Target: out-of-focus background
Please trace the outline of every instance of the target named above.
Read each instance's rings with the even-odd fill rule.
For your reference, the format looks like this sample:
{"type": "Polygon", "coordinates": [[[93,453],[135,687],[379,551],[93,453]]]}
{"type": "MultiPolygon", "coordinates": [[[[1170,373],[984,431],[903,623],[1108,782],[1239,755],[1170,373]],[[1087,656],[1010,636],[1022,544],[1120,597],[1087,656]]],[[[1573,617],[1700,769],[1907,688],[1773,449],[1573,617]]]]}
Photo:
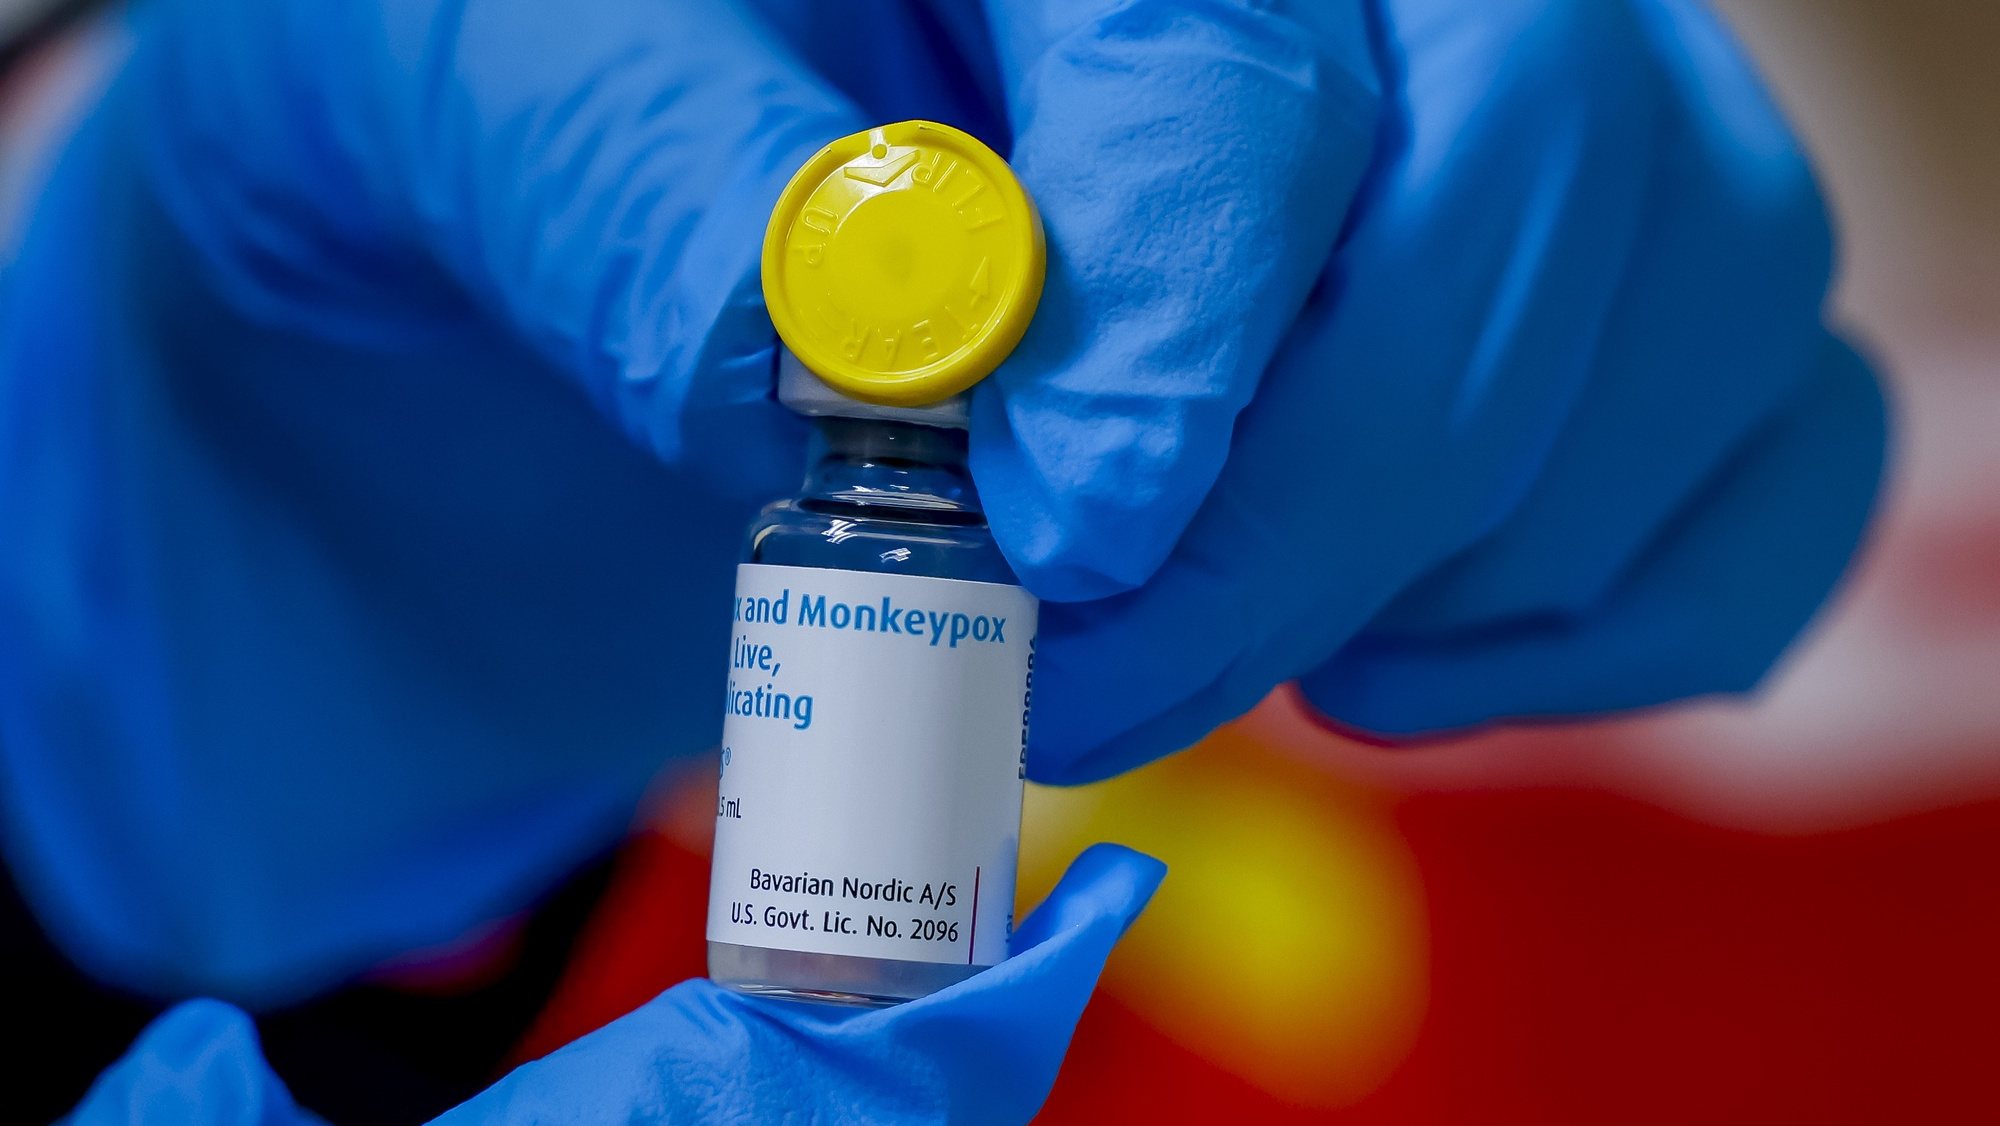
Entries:
{"type": "MultiPolygon", "coordinates": [[[[1892,479],[1870,545],[1837,600],[1755,700],[1682,706],[1623,721],[1507,731],[1400,752],[1360,746],[1320,727],[1284,693],[1198,748],[1128,778],[1078,790],[1031,793],[1023,901],[1034,902],[1084,843],[1113,838],[1159,854],[1173,869],[1157,901],[1116,956],[1046,1113],[1047,1122],[1201,1120],[1382,1122],[2000,1121],[2000,711],[2000,64],[2000,5],[1978,0],[1727,0],[1719,6],[1750,43],[1817,158],[1844,241],[1836,310],[1886,371],[1897,422],[1892,479]]],[[[656,819],[622,860],[604,914],[624,922],[591,930],[523,1055],[532,1055],[630,1008],[670,982],[699,973],[714,771],[705,764],[664,785],[656,819]]]]}

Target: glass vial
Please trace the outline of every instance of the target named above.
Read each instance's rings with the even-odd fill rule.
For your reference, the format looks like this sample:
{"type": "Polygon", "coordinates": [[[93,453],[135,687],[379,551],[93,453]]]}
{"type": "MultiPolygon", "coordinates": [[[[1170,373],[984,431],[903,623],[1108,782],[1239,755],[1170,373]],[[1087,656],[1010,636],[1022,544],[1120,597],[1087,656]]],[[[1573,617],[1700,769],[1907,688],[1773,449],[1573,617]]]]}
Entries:
{"type": "Polygon", "coordinates": [[[708,934],[709,974],[723,986],[750,993],[866,1005],[893,1004],[945,988],[1004,958],[1011,929],[1036,603],[1018,584],[992,539],[967,467],[962,402],[939,408],[876,408],[820,393],[806,408],[863,417],[821,416],[800,495],[770,505],[750,529],[736,597],[708,934]]]}

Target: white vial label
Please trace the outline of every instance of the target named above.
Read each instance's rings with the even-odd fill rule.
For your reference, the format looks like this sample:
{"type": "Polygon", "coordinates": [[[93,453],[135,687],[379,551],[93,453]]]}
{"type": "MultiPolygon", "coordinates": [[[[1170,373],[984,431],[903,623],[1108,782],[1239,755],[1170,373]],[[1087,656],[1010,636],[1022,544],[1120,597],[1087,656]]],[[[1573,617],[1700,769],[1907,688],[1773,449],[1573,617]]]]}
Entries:
{"type": "Polygon", "coordinates": [[[745,563],[738,569],[707,937],[711,941],[791,951],[984,966],[1003,960],[1011,927],[1021,811],[1029,680],[1037,622],[1038,600],[1016,586],[951,579],[745,563]]]}

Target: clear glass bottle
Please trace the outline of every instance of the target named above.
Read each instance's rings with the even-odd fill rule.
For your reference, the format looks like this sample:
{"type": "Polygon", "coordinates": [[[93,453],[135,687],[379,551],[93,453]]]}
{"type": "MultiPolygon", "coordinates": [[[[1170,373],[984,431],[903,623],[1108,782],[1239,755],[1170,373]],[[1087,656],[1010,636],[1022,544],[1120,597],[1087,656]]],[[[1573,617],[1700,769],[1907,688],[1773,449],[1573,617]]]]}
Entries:
{"type": "MultiPolygon", "coordinates": [[[[967,437],[962,429],[883,419],[823,417],[817,419],[805,483],[797,496],[770,504],[748,530],[744,562],[887,573],[1010,584],[1017,581],[992,538],[966,465],[967,437]]],[[[744,992],[856,1004],[890,1004],[923,996],[973,975],[985,967],[782,950],[712,941],[708,945],[709,974],[718,983],[744,992]]],[[[870,815],[857,809],[857,823],[870,815]]]]}
{"type": "Polygon", "coordinates": [[[972,135],[935,122],[908,120],[834,140],[799,168],[774,206],[761,260],[765,304],[780,339],[778,399],[817,422],[806,482],[798,495],[768,507],[753,527],[737,577],[707,933],[711,978],[737,991],[852,1004],[894,1004],[950,986],[1005,958],[1010,937],[1038,603],[1016,581],[990,533],[967,468],[967,389],[996,368],[1022,338],[1039,299],[1045,268],[1043,233],[1031,201],[1002,158],[972,135]]]}
{"type": "Polygon", "coordinates": [[[1011,584],[1017,581],[994,542],[966,466],[967,434],[961,429],[885,419],[817,417],[805,481],[798,495],[769,505],[749,530],[744,562],[916,575],[1011,584]]]}

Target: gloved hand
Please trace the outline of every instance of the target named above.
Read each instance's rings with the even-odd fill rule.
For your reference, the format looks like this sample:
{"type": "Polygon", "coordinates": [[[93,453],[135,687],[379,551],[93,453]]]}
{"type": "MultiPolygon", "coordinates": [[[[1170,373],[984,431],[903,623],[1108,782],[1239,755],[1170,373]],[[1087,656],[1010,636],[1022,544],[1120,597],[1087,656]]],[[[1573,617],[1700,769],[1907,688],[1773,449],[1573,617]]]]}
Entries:
{"type": "Polygon", "coordinates": [[[1873,499],[1883,454],[1883,404],[1866,366],[1822,325],[1830,239],[1806,161],[1737,47],[1696,0],[1389,0],[1322,5],[1311,34],[1273,13],[1242,13],[1219,32],[1165,4],[1134,4],[1097,18],[1051,0],[1035,5],[1047,27],[1004,48],[1019,170],[1043,208],[1053,263],[1040,314],[1014,357],[975,399],[973,469],[1009,559],[1043,597],[1087,600],[1044,609],[1031,777],[1072,782],[1113,774],[1183,745],[1290,679],[1337,720],[1387,735],[1435,731],[1501,718],[1601,711],[1753,686],[1842,572],[1873,499]]]}
{"type": "Polygon", "coordinates": [[[1402,0],[1285,5],[1111,3],[772,5],[769,20],[724,3],[158,1],[136,12],[135,53],[46,191],[0,312],[0,525],[32,550],[0,552],[0,734],[10,858],[52,929],[98,972],[155,987],[269,1001],[508,911],[618,830],[660,757],[711,742],[734,528],[796,475],[801,428],[770,401],[772,342],[754,281],[761,222],[782,181],[819,143],[873,121],[936,116],[1010,147],[1048,225],[1053,270],[1030,338],[975,398],[974,468],[1008,557],[1046,606],[1031,771],[1055,780],[1097,776],[1186,744],[1291,675],[1338,717],[1392,732],[1633,704],[1751,682],[1824,594],[1856,537],[1878,470],[1882,415],[1868,374],[1820,326],[1828,241],[1801,158],[1734,49],[1701,11],[1674,0],[1402,0]],[[606,441],[604,415],[636,442],[606,441]]]}
{"type": "MultiPolygon", "coordinates": [[[[1019,1123],[1028,1121],[1046,1098],[1069,1040],[1111,947],[1149,899],[1165,870],[1157,861],[1120,847],[1100,845],[1082,854],[1044,904],[1015,933],[1011,959],[959,985],[909,1004],[871,1012],[749,998],[697,981],[684,983],[613,1023],[515,1072],[439,1120],[446,1123],[611,1122],[1019,1123]]],[[[154,1023],[121,1061],[102,1076],[72,1118],[77,1125],[167,1120],[269,1126],[318,1120],[295,1106],[280,1079],[263,1062],[248,1017],[219,1001],[184,1003],[154,1023]]]]}

